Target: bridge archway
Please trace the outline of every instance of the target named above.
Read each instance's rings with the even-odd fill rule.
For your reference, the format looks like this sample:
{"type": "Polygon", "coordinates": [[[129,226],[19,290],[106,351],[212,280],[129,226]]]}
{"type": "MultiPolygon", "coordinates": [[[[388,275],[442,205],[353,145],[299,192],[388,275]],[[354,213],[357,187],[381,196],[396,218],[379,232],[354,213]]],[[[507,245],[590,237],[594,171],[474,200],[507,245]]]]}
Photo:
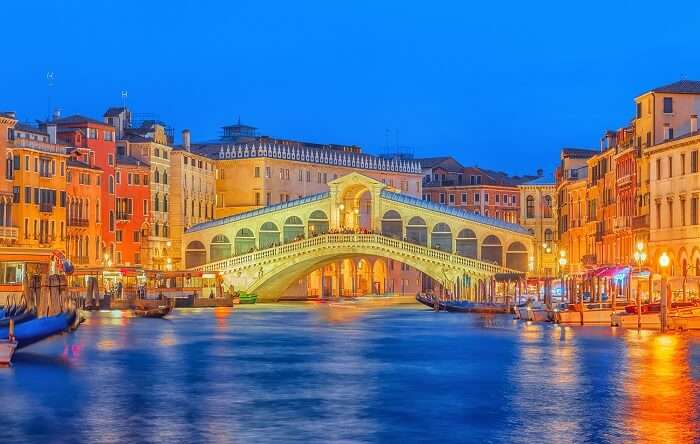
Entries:
{"type": "Polygon", "coordinates": [[[424,219],[418,216],[413,216],[408,222],[406,229],[406,236],[408,241],[419,245],[426,246],[428,245],[427,227],[426,223],[424,219]]]}
{"type": "Polygon", "coordinates": [[[433,228],[431,234],[431,247],[438,249],[442,251],[451,252],[453,251],[452,242],[452,233],[451,229],[448,224],[444,223],[437,223],[433,228]]]}
{"type": "Polygon", "coordinates": [[[338,190],[340,203],[337,208],[339,212],[338,217],[341,227],[360,229],[372,229],[372,194],[366,183],[360,182],[351,182],[338,190]]]}
{"type": "Polygon", "coordinates": [[[477,259],[478,257],[478,248],[476,235],[474,231],[470,229],[462,229],[458,234],[456,240],[456,253],[461,256],[477,259]]]}
{"type": "Polygon", "coordinates": [[[275,223],[269,221],[264,223],[263,223],[259,230],[259,249],[265,249],[274,246],[280,243],[280,233],[279,229],[275,223]]]}
{"type": "Polygon", "coordinates": [[[245,228],[240,228],[236,234],[234,241],[234,250],[236,255],[244,254],[249,252],[255,249],[255,236],[252,230],[245,228]]]}
{"type": "Polygon", "coordinates": [[[329,220],[327,215],[324,211],[320,210],[314,210],[310,215],[308,221],[308,228],[309,236],[318,235],[326,233],[329,231],[329,220]]]}
{"type": "Polygon", "coordinates": [[[381,231],[383,235],[391,237],[397,239],[403,239],[403,228],[401,215],[397,211],[393,210],[389,210],[384,213],[381,223],[382,227],[381,231]]]}
{"type": "Polygon", "coordinates": [[[524,244],[520,242],[514,242],[509,245],[506,256],[506,267],[510,268],[517,271],[526,272],[528,268],[528,252],[524,244]]]}
{"type": "Polygon", "coordinates": [[[188,268],[196,267],[207,263],[207,258],[206,249],[203,243],[199,241],[192,241],[188,243],[185,252],[185,266],[188,268]]]}
{"type": "Polygon", "coordinates": [[[374,262],[372,266],[372,290],[371,288],[373,294],[384,294],[387,290],[387,267],[386,260],[382,258],[375,258],[374,262]]]}
{"type": "Polygon", "coordinates": [[[231,257],[231,243],[228,237],[224,235],[221,234],[214,236],[210,244],[210,261],[216,261],[225,259],[231,257]]]}
{"type": "Polygon", "coordinates": [[[482,243],[481,252],[481,260],[494,263],[501,265],[503,264],[503,249],[502,244],[500,240],[497,236],[493,235],[488,235],[482,243]]]}
{"type": "Polygon", "coordinates": [[[294,240],[304,236],[304,224],[301,218],[297,216],[289,216],[285,221],[283,228],[283,237],[284,243],[288,243],[294,240]]]}

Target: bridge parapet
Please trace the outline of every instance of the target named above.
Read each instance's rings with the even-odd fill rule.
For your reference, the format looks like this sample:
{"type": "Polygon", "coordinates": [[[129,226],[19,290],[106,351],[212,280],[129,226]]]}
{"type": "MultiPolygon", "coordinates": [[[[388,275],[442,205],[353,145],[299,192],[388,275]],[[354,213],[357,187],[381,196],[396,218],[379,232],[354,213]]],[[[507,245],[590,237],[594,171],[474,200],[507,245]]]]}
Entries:
{"type": "Polygon", "coordinates": [[[475,272],[492,275],[497,273],[516,272],[503,266],[474,259],[377,234],[325,234],[319,236],[241,255],[206,264],[192,268],[197,271],[227,271],[250,266],[273,259],[282,260],[286,257],[308,249],[323,246],[351,245],[356,247],[371,246],[386,247],[424,258],[429,258],[442,264],[465,268],[475,272]]]}

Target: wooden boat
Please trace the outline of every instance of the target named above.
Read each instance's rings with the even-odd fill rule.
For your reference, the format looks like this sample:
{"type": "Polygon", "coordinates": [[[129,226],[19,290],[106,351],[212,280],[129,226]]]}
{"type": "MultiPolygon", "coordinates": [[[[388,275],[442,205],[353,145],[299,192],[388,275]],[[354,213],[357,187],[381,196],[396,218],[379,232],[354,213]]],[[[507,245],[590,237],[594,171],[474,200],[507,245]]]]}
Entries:
{"type": "Polygon", "coordinates": [[[171,313],[174,307],[175,303],[174,299],[168,298],[163,305],[160,300],[139,300],[135,303],[135,307],[132,311],[133,315],[137,317],[154,318],[161,318],[171,313]]]}
{"type": "MultiPolygon", "coordinates": [[[[34,319],[15,326],[14,331],[14,336],[17,343],[17,349],[21,349],[42,340],[69,330],[73,325],[77,315],[75,310],[60,313],[54,316],[34,319]]],[[[0,338],[5,338],[9,337],[9,327],[5,328],[0,328],[0,338]]]]}
{"type": "Polygon", "coordinates": [[[25,322],[29,321],[36,318],[36,309],[24,309],[24,310],[10,316],[0,319],[0,327],[8,327],[11,320],[16,325],[25,322]]]}
{"type": "Polygon", "coordinates": [[[561,324],[572,325],[611,325],[611,318],[615,311],[609,303],[590,303],[585,305],[582,315],[580,308],[580,304],[568,304],[567,310],[560,310],[556,312],[554,322],[561,324]]]}
{"type": "MultiPolygon", "coordinates": [[[[637,317],[637,309],[636,305],[632,305],[626,306],[624,310],[613,314],[612,319],[612,325],[624,328],[638,328],[639,325],[644,329],[658,329],[661,327],[660,308],[660,303],[644,304],[641,307],[641,317],[637,317]]],[[[669,311],[668,328],[684,330],[691,329],[700,329],[700,305],[694,302],[673,302],[669,311]]]]}
{"type": "Polygon", "coordinates": [[[492,314],[501,313],[509,313],[509,308],[506,304],[486,303],[480,303],[469,301],[454,301],[448,300],[441,303],[441,308],[443,305],[445,310],[451,312],[474,313],[492,314]]]}
{"type": "Polygon", "coordinates": [[[0,366],[7,366],[11,365],[11,361],[15,351],[17,347],[17,343],[14,337],[14,322],[10,320],[9,326],[8,335],[7,339],[0,340],[0,366]]]}
{"type": "Polygon", "coordinates": [[[670,329],[679,330],[696,330],[700,329],[700,307],[696,306],[692,306],[690,307],[686,307],[673,310],[668,317],[668,325],[670,329]]]}
{"type": "Polygon", "coordinates": [[[516,307],[517,314],[515,318],[529,321],[542,322],[547,321],[549,318],[547,307],[543,304],[539,302],[529,301],[528,303],[520,305],[516,307]]]}
{"type": "Polygon", "coordinates": [[[434,309],[434,299],[432,296],[425,294],[420,293],[416,295],[416,301],[433,309],[434,309]]]}
{"type": "Polygon", "coordinates": [[[241,304],[255,304],[257,299],[257,295],[249,293],[243,292],[239,292],[238,297],[238,303],[241,304]]]}

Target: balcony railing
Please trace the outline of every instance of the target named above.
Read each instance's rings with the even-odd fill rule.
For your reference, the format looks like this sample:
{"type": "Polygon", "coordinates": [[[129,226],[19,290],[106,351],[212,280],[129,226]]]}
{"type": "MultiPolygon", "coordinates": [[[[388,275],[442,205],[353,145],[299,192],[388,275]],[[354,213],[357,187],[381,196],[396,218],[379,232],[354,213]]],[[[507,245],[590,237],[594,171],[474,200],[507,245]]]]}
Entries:
{"type": "Polygon", "coordinates": [[[74,264],[88,264],[89,262],[89,257],[85,256],[75,256],[71,258],[71,259],[74,264]]]}
{"type": "Polygon", "coordinates": [[[59,145],[33,140],[21,138],[17,138],[13,140],[12,145],[19,148],[29,148],[49,153],[54,153],[65,154],[66,150],[66,146],[59,145]]]}
{"type": "Polygon", "coordinates": [[[0,226],[0,239],[5,240],[17,240],[18,238],[18,229],[17,227],[5,226],[0,226]]]}
{"type": "Polygon", "coordinates": [[[125,212],[117,212],[116,215],[116,220],[119,221],[127,221],[131,220],[132,216],[133,215],[125,212]]]}
{"type": "Polygon", "coordinates": [[[73,227],[86,227],[90,224],[89,223],[88,219],[76,218],[69,218],[68,221],[68,226],[73,227]]]}
{"type": "Polygon", "coordinates": [[[40,212],[45,213],[51,213],[53,210],[54,206],[52,203],[46,202],[42,202],[39,204],[39,208],[40,212]]]}
{"type": "Polygon", "coordinates": [[[649,227],[649,215],[641,215],[637,216],[633,216],[632,219],[631,223],[632,229],[645,229],[649,227]]]}

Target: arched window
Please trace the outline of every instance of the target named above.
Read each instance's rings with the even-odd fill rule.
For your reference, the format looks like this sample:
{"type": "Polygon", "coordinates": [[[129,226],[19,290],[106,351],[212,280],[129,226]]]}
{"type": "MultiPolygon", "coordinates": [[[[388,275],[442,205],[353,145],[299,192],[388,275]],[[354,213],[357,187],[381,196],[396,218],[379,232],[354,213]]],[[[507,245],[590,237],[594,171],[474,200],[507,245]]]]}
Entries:
{"type": "Polygon", "coordinates": [[[206,263],[206,250],[204,246],[201,242],[197,241],[192,241],[187,245],[185,253],[185,267],[190,268],[195,267],[206,263]]]}
{"type": "Polygon", "coordinates": [[[553,239],[553,233],[551,229],[547,228],[544,232],[544,241],[547,242],[551,242],[553,239]]]}
{"type": "Polygon", "coordinates": [[[154,197],[154,207],[153,205],[154,211],[160,211],[160,200],[158,194],[155,194],[154,197]]]}
{"type": "Polygon", "coordinates": [[[163,198],[163,212],[168,212],[168,197],[166,194],[163,198]]]}
{"type": "Polygon", "coordinates": [[[160,173],[158,169],[157,168],[154,172],[154,181],[155,183],[159,183],[160,181],[160,173]]]}
{"type": "Polygon", "coordinates": [[[410,219],[406,227],[406,236],[408,241],[420,245],[427,246],[427,228],[425,220],[420,217],[416,216],[410,219]]]}
{"type": "Polygon", "coordinates": [[[551,218],[552,216],[552,198],[549,194],[544,197],[543,204],[543,217],[546,218],[551,218]]]}
{"type": "Polygon", "coordinates": [[[285,243],[287,243],[304,236],[304,224],[301,218],[295,216],[291,216],[286,219],[283,228],[283,238],[285,243]]]}
{"type": "Polygon", "coordinates": [[[317,210],[312,212],[310,216],[309,215],[308,226],[309,236],[317,235],[327,233],[329,229],[328,217],[327,217],[326,213],[320,210],[317,210]]]}
{"type": "Polygon", "coordinates": [[[535,217],[535,210],[534,197],[529,195],[526,199],[526,218],[530,219],[535,217]]]}
{"type": "Polygon", "coordinates": [[[265,222],[261,227],[259,231],[259,248],[262,249],[268,248],[279,244],[280,240],[280,233],[277,225],[272,222],[265,222]]]}
{"type": "Polygon", "coordinates": [[[255,249],[255,235],[250,229],[246,228],[241,228],[237,233],[234,242],[234,250],[236,255],[244,254],[249,252],[255,249]]]}
{"type": "Polygon", "coordinates": [[[448,224],[442,223],[438,223],[433,227],[431,235],[431,247],[439,250],[448,252],[452,252],[452,233],[450,228],[448,224]]]}
{"type": "Polygon", "coordinates": [[[163,175],[163,184],[168,184],[168,176],[167,172],[164,172],[163,175]]]}
{"type": "Polygon", "coordinates": [[[481,260],[483,261],[490,262],[502,265],[503,261],[503,249],[502,244],[499,238],[494,235],[489,235],[483,240],[481,248],[481,260]]]}
{"type": "Polygon", "coordinates": [[[210,249],[210,261],[213,262],[229,258],[231,255],[231,243],[228,237],[224,235],[219,234],[214,237],[211,242],[210,249]]]}
{"type": "Polygon", "coordinates": [[[388,210],[384,215],[381,222],[382,226],[382,234],[396,239],[402,239],[403,233],[403,229],[401,217],[398,212],[393,210],[388,210]]]}
{"type": "Polygon", "coordinates": [[[475,233],[470,229],[463,229],[457,234],[456,245],[456,253],[461,256],[475,259],[478,258],[477,241],[475,233]]]}

